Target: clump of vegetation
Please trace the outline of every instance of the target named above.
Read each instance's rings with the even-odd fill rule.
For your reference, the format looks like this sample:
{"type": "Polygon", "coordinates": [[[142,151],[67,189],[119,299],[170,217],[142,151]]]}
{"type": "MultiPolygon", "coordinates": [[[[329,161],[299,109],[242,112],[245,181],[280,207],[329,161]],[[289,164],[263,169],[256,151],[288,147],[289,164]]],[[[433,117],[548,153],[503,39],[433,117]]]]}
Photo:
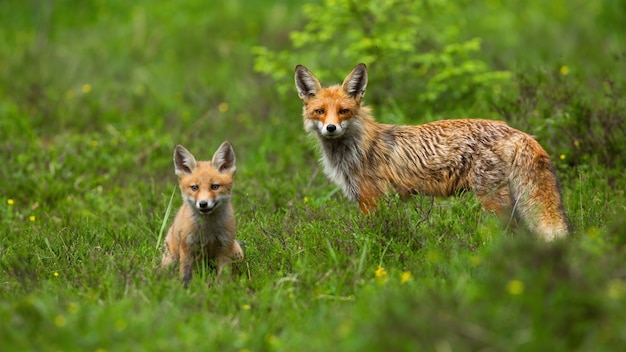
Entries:
{"type": "Polygon", "coordinates": [[[501,84],[509,79],[510,72],[490,69],[487,64],[480,56],[481,42],[480,38],[463,39],[459,31],[451,27],[442,28],[441,23],[451,16],[460,14],[458,8],[450,1],[428,2],[407,2],[391,0],[372,0],[356,2],[351,0],[341,0],[303,5],[303,12],[306,22],[305,28],[290,33],[291,47],[281,51],[273,51],[264,46],[255,48],[256,55],[255,68],[260,72],[270,75],[276,82],[281,92],[292,91],[294,58],[314,70],[322,80],[337,80],[350,68],[360,62],[366,63],[372,70],[370,86],[377,87],[368,93],[370,103],[393,112],[399,102],[408,102],[398,118],[406,116],[414,121],[429,115],[445,112],[459,113],[477,104],[487,96],[499,93],[501,84]]]}
{"type": "MultiPolygon", "coordinates": [[[[541,142],[553,150],[560,161],[570,167],[588,168],[592,165],[601,164],[610,174],[610,183],[616,187],[624,186],[624,179],[620,172],[615,173],[609,170],[620,170],[626,167],[626,158],[618,157],[626,154],[626,102],[623,98],[626,92],[625,81],[621,76],[608,76],[589,82],[582,83],[574,77],[567,65],[554,70],[538,69],[528,72],[520,72],[515,79],[515,93],[501,98],[493,104],[495,110],[504,118],[517,127],[531,132],[539,136],[541,142]]],[[[616,57],[617,64],[625,62],[626,57],[616,57]]]]}

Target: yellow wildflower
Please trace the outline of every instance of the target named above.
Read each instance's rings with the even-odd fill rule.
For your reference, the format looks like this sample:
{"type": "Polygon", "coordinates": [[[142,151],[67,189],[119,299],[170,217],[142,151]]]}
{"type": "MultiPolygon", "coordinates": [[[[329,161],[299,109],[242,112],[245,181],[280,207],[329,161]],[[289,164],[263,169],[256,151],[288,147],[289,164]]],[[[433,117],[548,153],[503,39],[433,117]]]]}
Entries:
{"type": "Polygon", "coordinates": [[[79,310],[79,308],[78,304],[74,303],[75,302],[71,302],[67,304],[67,309],[69,313],[76,314],[79,310]]]}
{"type": "Polygon", "coordinates": [[[278,337],[274,335],[268,335],[266,338],[267,343],[271,345],[278,345],[279,341],[278,337]]]}
{"type": "Polygon", "coordinates": [[[386,282],[387,278],[387,273],[383,267],[381,266],[380,266],[376,269],[375,274],[376,280],[378,284],[383,284],[386,282]]]}
{"type": "Polygon", "coordinates": [[[622,298],[626,292],[626,283],[623,281],[619,279],[613,279],[608,283],[607,288],[607,295],[612,299],[617,300],[622,298]]]}
{"type": "Polygon", "coordinates": [[[411,272],[407,271],[403,271],[405,272],[401,272],[400,277],[400,282],[401,284],[405,284],[407,282],[412,279],[412,275],[411,272]]]}
{"type": "Polygon", "coordinates": [[[523,282],[519,280],[512,280],[508,282],[507,287],[507,291],[512,295],[519,295],[523,293],[525,287],[523,282]]]}
{"type": "Polygon", "coordinates": [[[587,229],[587,236],[590,238],[595,238],[599,236],[600,234],[600,232],[598,228],[592,226],[587,229]]]}
{"type": "Polygon", "coordinates": [[[66,324],[67,323],[65,317],[61,315],[57,315],[54,320],[54,324],[58,327],[64,327],[66,324]]]}
{"type": "Polygon", "coordinates": [[[122,331],[126,329],[127,325],[128,325],[126,321],[122,319],[119,319],[115,321],[114,325],[116,330],[118,331],[122,331]]]}
{"type": "Polygon", "coordinates": [[[382,278],[386,277],[387,273],[383,267],[379,265],[375,272],[375,276],[378,278],[382,278]]]}

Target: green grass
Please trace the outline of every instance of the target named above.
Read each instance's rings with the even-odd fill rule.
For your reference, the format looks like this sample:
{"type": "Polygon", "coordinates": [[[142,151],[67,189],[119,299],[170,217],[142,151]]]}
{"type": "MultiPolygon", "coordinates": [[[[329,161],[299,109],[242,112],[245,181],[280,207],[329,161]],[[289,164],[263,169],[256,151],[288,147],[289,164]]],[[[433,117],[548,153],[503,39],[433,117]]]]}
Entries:
{"type": "MultiPolygon", "coordinates": [[[[586,128],[571,129],[557,116],[573,116],[576,125],[591,115],[595,124],[616,123],[611,132],[624,127],[623,97],[615,104],[596,99],[598,90],[585,88],[586,82],[602,82],[595,69],[570,75],[567,80],[537,82],[536,105],[527,103],[523,84],[513,84],[506,103],[492,102],[502,119],[517,111],[531,116],[535,105],[550,114],[549,106],[564,104],[555,114],[556,124],[511,120],[512,125],[536,133],[555,161],[568,214],[576,230],[571,238],[547,245],[528,234],[505,232],[494,215],[483,213],[471,193],[448,199],[417,197],[403,202],[391,196],[383,200],[377,212],[366,216],[343,197],[321,172],[315,145],[302,130],[300,102],[295,91],[283,96],[274,90],[272,80],[253,71],[253,46],[289,47],[288,31],[304,26],[297,2],[234,1],[209,6],[197,0],[158,3],[57,1],[44,6],[14,1],[0,5],[3,25],[0,31],[0,224],[0,344],[3,350],[123,351],[128,350],[323,351],[432,350],[615,351],[626,344],[626,270],[623,264],[626,248],[624,155],[609,158],[611,150],[624,150],[618,136],[595,145],[579,152],[565,140],[586,128]],[[200,159],[208,159],[223,140],[232,141],[239,163],[233,199],[238,221],[238,238],[246,242],[246,259],[235,265],[233,278],[218,282],[210,269],[198,267],[187,291],[175,273],[157,271],[160,256],[159,231],[169,225],[180,202],[172,162],[173,147],[180,142],[200,159]],[[609,115],[602,113],[609,104],[616,107],[609,115]],[[172,212],[165,216],[173,191],[172,212]]],[[[498,65],[515,54],[509,51],[500,59],[491,50],[512,41],[491,36],[485,60],[498,65]]],[[[521,61],[556,55],[542,42],[537,52],[528,47],[516,49],[521,61]]],[[[574,50],[565,52],[568,65],[579,68],[594,64],[574,50]]],[[[607,52],[605,64],[615,68],[616,93],[626,73],[607,52]]],[[[550,25],[552,36],[568,29],[544,20],[531,33],[550,25]]],[[[562,63],[533,61],[534,65],[559,69],[562,63]]],[[[384,95],[383,87],[370,86],[367,94],[384,95]]],[[[616,29],[601,27],[595,35],[610,31],[613,39],[616,29]]],[[[476,24],[478,34],[494,24],[476,24]]],[[[397,101],[393,111],[413,102],[397,101]]],[[[387,121],[396,117],[382,114],[377,119],[387,121]]]]}

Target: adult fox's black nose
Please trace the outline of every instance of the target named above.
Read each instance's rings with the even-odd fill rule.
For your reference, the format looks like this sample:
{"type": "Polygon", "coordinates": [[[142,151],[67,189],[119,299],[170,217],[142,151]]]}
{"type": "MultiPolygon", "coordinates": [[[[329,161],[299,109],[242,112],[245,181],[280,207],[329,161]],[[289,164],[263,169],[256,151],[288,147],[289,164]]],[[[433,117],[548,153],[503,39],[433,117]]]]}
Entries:
{"type": "Polygon", "coordinates": [[[337,128],[338,127],[333,124],[330,124],[326,126],[326,128],[327,132],[332,133],[336,131],[337,128]]]}

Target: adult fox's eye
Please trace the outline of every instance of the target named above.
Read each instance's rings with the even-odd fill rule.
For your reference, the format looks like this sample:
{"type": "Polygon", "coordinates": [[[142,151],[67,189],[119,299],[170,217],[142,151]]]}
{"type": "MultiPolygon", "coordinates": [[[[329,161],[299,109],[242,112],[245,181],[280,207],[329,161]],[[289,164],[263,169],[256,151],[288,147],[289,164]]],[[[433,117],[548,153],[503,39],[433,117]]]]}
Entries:
{"type": "Polygon", "coordinates": [[[313,111],[315,112],[315,113],[319,115],[325,114],[324,113],[324,109],[317,109],[313,111]]]}
{"type": "Polygon", "coordinates": [[[197,191],[199,188],[199,186],[197,185],[191,185],[191,190],[193,191],[197,191]]]}
{"type": "Polygon", "coordinates": [[[212,184],[211,187],[212,190],[216,190],[219,189],[220,185],[218,184],[212,184]]]}
{"type": "Polygon", "coordinates": [[[351,111],[348,109],[340,109],[339,112],[340,115],[348,114],[351,111]]]}

